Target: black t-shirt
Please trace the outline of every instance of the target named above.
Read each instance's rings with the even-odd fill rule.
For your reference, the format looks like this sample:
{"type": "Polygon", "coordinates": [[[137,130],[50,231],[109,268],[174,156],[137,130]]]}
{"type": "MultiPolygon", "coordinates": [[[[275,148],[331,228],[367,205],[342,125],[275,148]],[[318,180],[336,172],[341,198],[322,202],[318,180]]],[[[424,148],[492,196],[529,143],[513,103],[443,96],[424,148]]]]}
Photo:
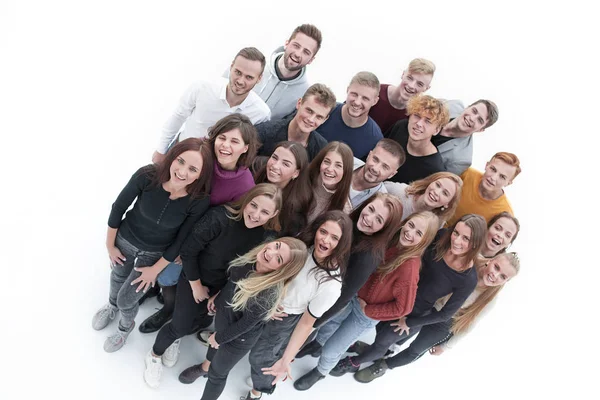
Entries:
{"type": "Polygon", "coordinates": [[[409,184],[416,180],[422,179],[434,173],[445,170],[442,158],[440,152],[425,156],[414,156],[408,153],[407,146],[409,137],[408,128],[408,118],[397,122],[385,133],[384,137],[392,139],[399,143],[406,153],[406,161],[398,170],[397,174],[393,176],[390,180],[396,182],[409,184]]]}
{"type": "MultiPolygon", "coordinates": [[[[431,140],[432,144],[433,144],[437,147],[438,147],[444,143],[445,143],[455,138],[451,137],[443,136],[440,134],[437,135],[432,137],[431,140]]],[[[450,122],[453,120],[455,119],[451,119],[450,122]]]]}

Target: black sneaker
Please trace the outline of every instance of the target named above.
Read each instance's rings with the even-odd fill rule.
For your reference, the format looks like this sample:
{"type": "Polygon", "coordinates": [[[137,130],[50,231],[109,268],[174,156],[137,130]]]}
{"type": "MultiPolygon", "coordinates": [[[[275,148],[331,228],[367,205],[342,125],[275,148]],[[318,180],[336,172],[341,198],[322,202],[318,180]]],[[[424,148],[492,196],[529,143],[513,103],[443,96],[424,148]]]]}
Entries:
{"type": "Polygon", "coordinates": [[[149,317],[140,325],[139,330],[142,333],[150,333],[158,331],[164,325],[170,321],[173,315],[164,311],[164,309],[160,309],[160,310],[149,317]]]}
{"type": "Polygon", "coordinates": [[[322,349],[322,346],[315,340],[314,340],[308,344],[301,349],[297,354],[295,358],[301,358],[307,355],[311,355],[313,357],[320,357],[322,349]]]}
{"type": "Polygon", "coordinates": [[[320,373],[316,367],[300,378],[295,381],[293,386],[298,390],[302,391],[310,389],[316,382],[325,378],[325,376],[320,373]]]}
{"type": "Polygon", "coordinates": [[[186,369],[180,374],[178,379],[182,383],[186,384],[190,384],[196,381],[200,377],[206,377],[208,374],[208,372],[202,369],[202,364],[198,364],[190,367],[186,369]]]}
{"type": "Polygon", "coordinates": [[[353,373],[358,371],[359,370],[359,366],[354,366],[351,361],[350,357],[346,357],[338,362],[336,366],[331,370],[329,374],[333,376],[339,377],[349,372],[353,373]]]}

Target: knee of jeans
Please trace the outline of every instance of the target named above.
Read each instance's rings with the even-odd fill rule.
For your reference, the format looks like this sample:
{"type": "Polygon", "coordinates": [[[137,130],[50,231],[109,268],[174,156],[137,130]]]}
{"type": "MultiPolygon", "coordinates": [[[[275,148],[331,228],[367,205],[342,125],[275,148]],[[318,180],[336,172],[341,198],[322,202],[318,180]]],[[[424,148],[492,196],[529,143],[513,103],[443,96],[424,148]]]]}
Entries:
{"type": "Polygon", "coordinates": [[[138,305],[139,297],[136,296],[136,292],[133,287],[123,288],[118,293],[116,305],[121,310],[128,310],[134,308],[138,305]]]}

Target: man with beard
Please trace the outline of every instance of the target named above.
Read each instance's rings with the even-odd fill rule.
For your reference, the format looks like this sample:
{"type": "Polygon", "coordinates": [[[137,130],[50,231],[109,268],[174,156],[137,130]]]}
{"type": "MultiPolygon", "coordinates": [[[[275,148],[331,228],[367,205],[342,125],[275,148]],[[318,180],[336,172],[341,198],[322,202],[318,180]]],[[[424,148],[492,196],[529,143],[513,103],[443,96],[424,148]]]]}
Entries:
{"type": "Polygon", "coordinates": [[[365,163],[355,158],[354,167],[348,201],[344,209],[345,213],[349,213],[378,192],[387,193],[386,189],[383,182],[395,175],[399,167],[404,164],[406,157],[405,153],[401,146],[396,142],[390,139],[381,139],[369,153],[365,163]]]}
{"type": "Polygon", "coordinates": [[[498,118],[498,108],[492,101],[480,99],[470,105],[465,109],[464,105],[458,100],[450,100],[446,102],[450,112],[450,121],[441,131],[438,135],[432,137],[431,141],[438,149],[442,157],[446,171],[459,175],[463,173],[472,164],[473,148],[473,140],[472,135],[476,132],[482,132],[496,122],[498,118]]]}
{"type": "Polygon", "coordinates": [[[380,86],[378,78],[371,72],[361,71],[353,77],[347,89],[347,97],[345,103],[336,105],[328,120],[317,130],[327,141],[341,141],[349,145],[355,157],[363,160],[383,136],[379,126],[369,116],[369,110],[377,103],[380,86]]]}
{"type": "Polygon", "coordinates": [[[257,125],[258,136],[262,146],[258,152],[259,156],[270,156],[279,142],[284,141],[292,141],[300,143],[306,148],[310,162],[328,142],[316,130],[328,117],[331,111],[336,104],[335,94],[326,86],[318,83],[310,86],[301,98],[297,99],[296,106],[297,112],[282,119],[268,121],[257,125]]]}
{"type": "MultiPolygon", "coordinates": [[[[254,90],[266,103],[270,107],[272,119],[281,119],[294,112],[297,100],[303,96],[309,85],[306,73],[306,66],[312,62],[322,43],[322,35],[319,29],[313,25],[303,24],[294,29],[290,37],[282,47],[278,47],[272,54],[259,83],[255,86],[254,90]]],[[[224,76],[228,76],[226,71],[224,76]]]]}
{"type": "Polygon", "coordinates": [[[427,95],[419,95],[411,98],[407,105],[408,119],[397,121],[386,133],[386,137],[392,139],[401,145],[406,154],[406,161],[390,181],[409,184],[416,180],[424,178],[436,172],[444,171],[443,159],[435,145],[431,142],[431,138],[439,133],[449,120],[449,111],[444,102],[427,95]]]}
{"type": "Polygon", "coordinates": [[[201,81],[192,84],[183,94],[175,111],[164,124],[158,146],[152,157],[153,163],[158,163],[164,160],[166,152],[173,143],[191,137],[206,138],[208,129],[223,117],[235,113],[245,114],[254,124],[270,120],[270,110],[263,100],[252,90],[261,77],[266,63],[264,55],[254,47],[248,47],[239,51],[231,64],[229,79],[220,78],[215,82],[201,81]],[[185,123],[183,130],[179,132],[183,123],[185,123]]]}
{"type": "Polygon", "coordinates": [[[396,122],[409,116],[406,111],[408,100],[412,97],[428,90],[435,71],[435,66],[431,61],[421,58],[417,58],[410,62],[407,70],[403,71],[400,84],[396,86],[386,84],[382,84],[380,90],[378,103],[369,110],[370,117],[374,119],[381,129],[384,134],[396,122]]]}

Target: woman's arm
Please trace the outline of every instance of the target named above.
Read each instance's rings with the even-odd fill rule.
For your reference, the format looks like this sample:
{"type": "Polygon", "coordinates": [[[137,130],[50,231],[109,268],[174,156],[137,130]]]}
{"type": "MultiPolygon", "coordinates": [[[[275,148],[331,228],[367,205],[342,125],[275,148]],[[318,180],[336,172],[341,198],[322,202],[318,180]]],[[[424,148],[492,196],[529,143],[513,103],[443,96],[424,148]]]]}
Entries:
{"type": "Polygon", "coordinates": [[[163,254],[163,257],[170,262],[172,262],[179,256],[182,245],[192,230],[195,224],[200,220],[207,210],[209,205],[209,198],[207,197],[203,199],[195,201],[195,204],[191,206],[188,215],[181,226],[173,243],[167,248],[163,254]]]}
{"type": "Polygon", "coordinates": [[[126,186],[122,190],[113,204],[108,221],[108,226],[111,228],[118,229],[121,223],[124,214],[132,203],[151,182],[151,180],[148,174],[149,170],[153,166],[144,166],[136,171],[132,176],[126,186]]]}

